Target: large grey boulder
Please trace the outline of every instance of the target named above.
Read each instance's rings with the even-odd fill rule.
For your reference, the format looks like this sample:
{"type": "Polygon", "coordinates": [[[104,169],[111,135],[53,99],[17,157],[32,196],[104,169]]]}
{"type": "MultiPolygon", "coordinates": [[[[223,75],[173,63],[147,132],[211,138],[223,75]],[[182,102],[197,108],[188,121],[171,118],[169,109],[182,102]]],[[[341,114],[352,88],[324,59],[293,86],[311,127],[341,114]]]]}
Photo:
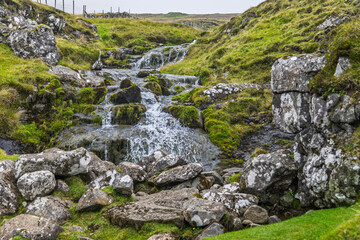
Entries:
{"type": "Polygon", "coordinates": [[[0,216],[2,216],[16,213],[18,209],[19,205],[18,204],[18,198],[17,189],[15,186],[10,180],[3,178],[0,177],[0,216]]]}
{"type": "Polygon", "coordinates": [[[26,213],[28,214],[35,215],[37,216],[46,218],[61,225],[62,224],[66,221],[70,219],[71,219],[71,214],[69,210],[72,206],[72,202],[68,201],[61,200],[60,198],[53,196],[49,196],[45,197],[39,197],[34,200],[34,201],[27,205],[27,208],[26,213]]]}
{"type": "Polygon", "coordinates": [[[157,176],[154,176],[148,180],[150,183],[159,186],[168,185],[181,182],[184,182],[188,180],[192,179],[196,177],[201,173],[203,169],[201,165],[202,164],[195,163],[191,163],[186,165],[176,167],[163,172],[157,176]]]}
{"type": "Polygon", "coordinates": [[[87,82],[82,78],[81,74],[74,70],[64,66],[60,65],[55,65],[57,66],[53,66],[49,71],[49,72],[54,74],[58,76],[60,81],[64,82],[65,83],[71,83],[76,85],[79,86],[85,87],[87,84],[87,82]]]}
{"type": "Polygon", "coordinates": [[[129,162],[122,162],[118,165],[123,175],[128,175],[136,182],[141,182],[145,181],[147,177],[147,173],[144,171],[142,167],[136,164],[129,162]]]}
{"type": "Polygon", "coordinates": [[[143,196],[140,201],[128,203],[122,206],[117,206],[112,208],[107,211],[106,215],[110,219],[111,223],[116,224],[122,227],[130,226],[140,230],[143,224],[150,222],[173,223],[180,227],[184,225],[184,216],[182,215],[183,203],[187,200],[194,198],[194,194],[199,192],[195,189],[188,188],[175,191],[169,190],[146,196],[143,196]]]}
{"type": "Polygon", "coordinates": [[[298,169],[291,155],[292,153],[288,150],[279,150],[275,152],[268,154],[263,154],[251,159],[250,161],[246,162],[243,172],[240,178],[240,184],[243,188],[243,191],[249,193],[259,196],[264,200],[266,194],[278,194],[287,190],[288,190],[294,179],[296,178],[298,169]]]}
{"type": "Polygon", "coordinates": [[[271,88],[274,93],[299,92],[304,93],[308,93],[309,91],[308,85],[311,79],[316,75],[324,68],[326,64],[326,60],[324,56],[313,54],[309,54],[307,55],[301,55],[293,56],[285,58],[280,58],[273,64],[271,74],[271,88]]]}
{"type": "Polygon", "coordinates": [[[22,196],[27,200],[33,200],[37,197],[41,197],[49,195],[55,188],[56,186],[56,181],[55,177],[53,173],[49,171],[38,171],[36,172],[26,173],[19,178],[17,182],[17,186],[22,196]]]}
{"type": "Polygon", "coordinates": [[[0,161],[0,179],[6,179],[12,182],[15,182],[15,165],[14,161],[8,160],[3,160],[5,161],[0,161]]]}
{"type": "Polygon", "coordinates": [[[96,189],[88,189],[83,195],[80,199],[77,205],[75,210],[78,211],[91,211],[96,210],[104,206],[106,206],[112,203],[114,199],[103,191],[96,189]]]}
{"type": "Polygon", "coordinates": [[[1,227],[0,232],[0,240],[12,240],[15,236],[19,236],[27,239],[38,240],[56,240],[58,236],[63,230],[59,225],[45,218],[41,218],[39,217],[26,214],[22,214],[15,217],[8,221],[1,227]]]}
{"type": "Polygon", "coordinates": [[[258,206],[254,206],[256,205],[249,207],[244,214],[244,218],[256,224],[264,224],[268,223],[269,218],[268,213],[266,210],[258,206]]]}
{"type": "Polygon", "coordinates": [[[120,178],[116,178],[112,185],[115,191],[116,191],[120,194],[128,196],[131,196],[133,192],[134,186],[133,180],[129,175],[125,175],[120,178]]]}
{"type": "Polygon", "coordinates": [[[39,25],[34,27],[17,30],[11,32],[7,40],[12,49],[17,56],[23,58],[41,58],[47,63],[51,65],[56,65],[60,59],[60,55],[56,46],[57,45],[52,29],[44,25],[39,25]]]}
{"type": "Polygon", "coordinates": [[[191,226],[196,227],[201,227],[206,226],[215,221],[220,221],[225,214],[225,207],[221,203],[199,198],[192,198],[183,203],[183,208],[184,212],[183,212],[185,219],[191,226]]]}
{"type": "Polygon", "coordinates": [[[259,199],[255,196],[250,194],[240,193],[240,187],[239,183],[231,183],[219,188],[212,188],[208,190],[201,191],[202,198],[212,201],[222,203],[230,213],[236,216],[242,217],[247,208],[253,205],[258,205],[259,199]]]}
{"type": "Polygon", "coordinates": [[[221,224],[217,223],[213,223],[210,225],[201,232],[195,239],[195,240],[199,240],[203,239],[220,235],[224,234],[224,228],[221,224]]]}

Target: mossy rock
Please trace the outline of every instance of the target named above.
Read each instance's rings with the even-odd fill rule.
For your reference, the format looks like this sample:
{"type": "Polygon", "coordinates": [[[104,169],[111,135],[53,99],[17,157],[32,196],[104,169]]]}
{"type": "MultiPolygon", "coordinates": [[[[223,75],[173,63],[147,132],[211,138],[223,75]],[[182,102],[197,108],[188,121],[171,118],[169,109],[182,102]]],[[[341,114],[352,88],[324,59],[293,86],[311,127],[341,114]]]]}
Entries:
{"type": "Polygon", "coordinates": [[[160,85],[156,82],[150,82],[146,84],[145,85],[144,87],[151,90],[154,94],[158,96],[162,95],[162,89],[160,85]]]}
{"type": "Polygon", "coordinates": [[[116,106],[112,108],[112,124],[129,125],[133,125],[137,124],[140,120],[143,114],[146,110],[145,106],[141,104],[135,105],[127,104],[122,105],[116,106]]]}
{"type": "Polygon", "coordinates": [[[131,87],[132,85],[132,84],[131,80],[127,78],[128,79],[125,79],[121,82],[120,87],[121,89],[125,89],[131,87]]]}
{"type": "Polygon", "coordinates": [[[137,103],[140,103],[141,101],[141,92],[139,87],[134,84],[133,83],[130,87],[123,89],[122,89],[118,92],[111,95],[110,100],[112,103],[117,104],[137,103]]]}
{"type": "Polygon", "coordinates": [[[203,126],[202,122],[200,118],[198,110],[193,106],[189,106],[178,105],[174,106],[171,106],[166,109],[170,114],[179,119],[181,123],[191,128],[202,128],[203,126]]]}
{"type": "Polygon", "coordinates": [[[181,86],[177,86],[173,89],[175,90],[177,94],[179,94],[185,90],[185,88],[181,86]]]}
{"type": "Polygon", "coordinates": [[[108,92],[106,87],[102,86],[103,87],[98,87],[94,88],[94,95],[95,93],[94,99],[94,103],[100,103],[104,100],[105,96],[108,92]]]}

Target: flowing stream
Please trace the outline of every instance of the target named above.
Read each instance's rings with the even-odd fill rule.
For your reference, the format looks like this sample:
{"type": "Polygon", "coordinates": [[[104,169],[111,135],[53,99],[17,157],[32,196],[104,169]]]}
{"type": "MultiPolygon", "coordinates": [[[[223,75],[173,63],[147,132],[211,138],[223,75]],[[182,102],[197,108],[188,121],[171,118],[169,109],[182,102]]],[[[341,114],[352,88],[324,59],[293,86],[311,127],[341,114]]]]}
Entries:
{"type": "MultiPolygon", "coordinates": [[[[97,73],[88,71],[84,74],[90,74],[109,75],[116,81],[116,85],[107,86],[108,92],[103,102],[97,106],[96,112],[102,116],[102,126],[97,126],[90,124],[78,126],[65,131],[60,138],[59,146],[63,148],[71,149],[82,146],[96,153],[104,160],[112,161],[116,163],[120,161],[129,161],[136,162],[143,156],[149,155],[161,148],[165,148],[172,153],[182,156],[189,162],[198,162],[202,163],[205,169],[213,169],[218,161],[217,157],[220,153],[219,147],[214,146],[204,131],[200,129],[191,129],[181,124],[179,120],[175,118],[170,114],[163,111],[164,108],[171,105],[171,99],[174,95],[156,97],[149,89],[143,87],[147,83],[144,78],[138,78],[137,75],[140,69],[160,69],[164,64],[176,62],[183,60],[190,44],[185,44],[180,46],[168,47],[163,47],[152,50],[139,60],[131,70],[125,69],[105,69],[97,73]],[[115,106],[110,100],[110,96],[120,90],[120,83],[125,79],[129,79],[140,87],[142,99],[141,103],[145,106],[147,110],[141,119],[138,124],[132,126],[126,125],[116,125],[112,124],[112,114],[111,109],[115,106]],[[157,57],[163,53],[163,57],[157,57]]],[[[163,75],[175,84],[170,88],[170,92],[175,93],[174,88],[179,85],[187,89],[183,93],[190,91],[199,86],[199,79],[193,76],[171,75],[163,75]]]]}

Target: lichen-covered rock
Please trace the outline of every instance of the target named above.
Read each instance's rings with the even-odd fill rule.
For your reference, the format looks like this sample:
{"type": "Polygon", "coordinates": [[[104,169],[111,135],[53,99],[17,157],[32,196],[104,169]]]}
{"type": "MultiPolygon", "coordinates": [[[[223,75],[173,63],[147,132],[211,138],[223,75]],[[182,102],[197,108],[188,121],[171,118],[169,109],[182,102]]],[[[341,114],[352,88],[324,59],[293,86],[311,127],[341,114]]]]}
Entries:
{"type": "Polygon", "coordinates": [[[109,186],[113,186],[113,184],[115,181],[119,181],[121,178],[121,174],[116,170],[110,170],[108,171],[107,171],[103,174],[99,176],[92,181],[86,186],[89,188],[96,189],[100,189],[109,186]]]}
{"type": "Polygon", "coordinates": [[[192,179],[196,177],[200,174],[203,169],[201,165],[197,163],[192,163],[185,165],[176,167],[163,172],[157,176],[153,176],[153,177],[149,179],[149,182],[155,185],[160,186],[167,185],[175,183],[184,182],[188,180],[192,179]]]}
{"type": "Polygon", "coordinates": [[[268,223],[269,218],[268,213],[266,210],[258,206],[253,205],[248,208],[244,214],[244,217],[245,219],[257,224],[264,224],[268,223]]]}
{"type": "Polygon", "coordinates": [[[331,116],[333,107],[337,105],[340,100],[340,95],[336,94],[332,94],[325,100],[323,96],[312,95],[310,103],[310,110],[311,122],[316,128],[321,129],[324,133],[328,132],[331,126],[331,122],[330,117],[331,116]]]}
{"type": "Polygon", "coordinates": [[[173,233],[166,233],[162,234],[157,234],[153,235],[149,238],[146,240],[176,240],[179,238],[173,233]]]}
{"type": "Polygon", "coordinates": [[[136,164],[129,162],[121,162],[119,165],[120,170],[123,175],[128,175],[136,182],[141,182],[145,181],[147,177],[147,173],[144,171],[142,167],[136,164]]]}
{"type": "Polygon", "coordinates": [[[52,29],[44,25],[39,25],[35,27],[28,28],[12,31],[9,36],[7,40],[12,49],[17,56],[23,58],[41,58],[47,63],[51,65],[56,65],[60,59],[60,55],[56,46],[57,45],[52,29]]]}
{"type": "Polygon", "coordinates": [[[324,56],[320,56],[315,54],[309,54],[307,55],[301,55],[284,58],[279,59],[273,64],[271,74],[271,88],[274,93],[282,93],[293,92],[308,93],[309,91],[308,85],[311,79],[316,75],[324,68],[326,64],[326,60],[324,56]]]}
{"type": "Polygon", "coordinates": [[[0,161],[0,179],[6,179],[12,182],[15,182],[15,165],[14,161],[8,160],[3,160],[5,161],[0,161]]]}
{"type": "Polygon", "coordinates": [[[13,214],[17,211],[19,206],[18,203],[18,198],[17,189],[13,183],[9,180],[5,178],[0,177],[0,216],[9,215],[9,214],[13,214]]]}
{"type": "Polygon", "coordinates": [[[330,17],[323,22],[323,23],[316,27],[319,29],[322,30],[329,30],[337,26],[338,26],[344,22],[349,18],[347,17],[342,17],[330,16],[330,17]]]}
{"type": "Polygon", "coordinates": [[[120,194],[128,196],[131,196],[133,192],[134,186],[133,180],[129,175],[125,175],[120,178],[116,178],[114,182],[113,181],[112,186],[116,192],[117,191],[120,194]]]}
{"type": "Polygon", "coordinates": [[[52,29],[54,33],[61,33],[62,29],[66,26],[66,20],[64,18],[56,16],[55,14],[50,14],[45,21],[45,24],[49,26],[52,29]]]}
{"type": "Polygon", "coordinates": [[[132,125],[136,125],[140,120],[143,115],[146,111],[146,107],[144,105],[140,104],[138,105],[125,104],[117,106],[111,108],[112,113],[111,118],[111,123],[113,124],[132,125]]]}
{"type": "Polygon", "coordinates": [[[144,170],[148,172],[151,170],[151,169],[147,167],[151,165],[160,159],[165,156],[170,155],[170,152],[163,148],[154,152],[152,155],[148,156],[144,156],[139,160],[138,164],[143,167],[144,170]]]}
{"type": "Polygon", "coordinates": [[[185,165],[186,163],[186,161],[181,157],[173,154],[169,154],[165,156],[161,157],[159,157],[157,156],[161,154],[160,152],[155,152],[154,155],[156,160],[151,163],[148,164],[147,169],[149,176],[152,176],[159,172],[163,171],[163,170],[179,166],[185,165]]]}
{"type": "Polygon", "coordinates": [[[335,107],[331,116],[331,121],[335,123],[344,123],[351,124],[357,121],[355,110],[355,104],[351,103],[350,98],[350,96],[346,95],[345,95],[341,97],[340,101],[335,107]]]}
{"type": "Polygon", "coordinates": [[[210,176],[211,177],[207,177],[203,175],[200,175],[200,176],[182,183],[178,185],[173,188],[171,188],[175,190],[185,188],[195,188],[199,190],[199,191],[207,189],[209,189],[214,185],[215,181],[214,177],[210,176]]]}
{"type": "Polygon", "coordinates": [[[87,82],[86,81],[81,75],[81,74],[74,70],[64,66],[60,65],[55,65],[57,66],[53,66],[49,71],[49,72],[54,74],[58,76],[60,81],[67,83],[75,84],[75,85],[83,87],[87,86],[87,82]]]}
{"type": "Polygon", "coordinates": [[[213,223],[210,225],[201,232],[195,239],[195,240],[199,240],[224,234],[224,228],[221,224],[217,223],[213,223]]]}
{"type": "Polygon", "coordinates": [[[297,171],[298,169],[294,161],[291,156],[291,152],[288,150],[279,150],[275,152],[268,154],[263,154],[251,159],[250,161],[246,162],[243,172],[240,178],[240,184],[243,188],[243,191],[249,193],[260,196],[262,201],[264,201],[267,194],[278,194],[287,190],[290,186],[297,175],[297,171]]]}
{"type": "Polygon", "coordinates": [[[55,190],[58,191],[65,193],[67,193],[70,189],[70,188],[65,182],[61,180],[57,180],[56,182],[56,186],[55,190]]]}
{"type": "Polygon", "coordinates": [[[45,218],[41,218],[39,217],[26,214],[22,214],[15,217],[8,221],[1,227],[0,232],[0,240],[10,240],[17,236],[19,236],[27,239],[38,240],[56,240],[58,236],[63,230],[60,226],[45,218]]]}
{"type": "Polygon", "coordinates": [[[340,57],[338,61],[337,67],[334,76],[337,77],[341,76],[344,72],[352,67],[352,66],[349,59],[348,58],[340,57]]]}
{"type": "Polygon", "coordinates": [[[76,207],[76,211],[91,211],[96,210],[104,206],[106,206],[112,203],[113,202],[113,198],[104,192],[100,190],[96,189],[88,189],[83,195],[80,199],[76,207]]]}
{"type": "Polygon", "coordinates": [[[60,199],[60,198],[52,196],[49,196],[45,197],[39,197],[37,198],[27,206],[26,214],[36,215],[37,216],[46,218],[61,225],[62,224],[66,221],[70,219],[71,219],[71,214],[69,210],[72,206],[72,203],[69,201],[65,201],[60,199]]]}
{"type": "Polygon", "coordinates": [[[215,221],[220,221],[223,216],[224,216],[225,212],[225,207],[220,203],[207,200],[199,198],[193,198],[183,203],[183,208],[184,212],[183,212],[185,219],[191,226],[196,227],[201,227],[206,226],[215,221]]]}
{"type": "Polygon", "coordinates": [[[132,85],[126,88],[123,88],[117,92],[111,95],[110,100],[113,103],[117,105],[121,104],[136,103],[140,103],[142,98],[141,97],[141,92],[139,87],[135,85],[132,85]]]}
{"type": "Polygon", "coordinates": [[[22,196],[27,200],[33,200],[37,197],[41,197],[49,195],[55,188],[56,186],[56,181],[55,177],[53,173],[49,171],[38,171],[36,172],[26,173],[19,178],[17,182],[17,186],[22,196]]]}
{"type": "Polygon", "coordinates": [[[98,59],[91,67],[92,70],[102,70],[103,68],[103,64],[101,60],[101,52],[100,50],[98,59]]]}
{"type": "Polygon", "coordinates": [[[237,216],[241,217],[249,206],[254,205],[258,205],[259,199],[253,195],[242,193],[240,193],[240,187],[239,183],[231,183],[217,189],[213,188],[209,190],[205,190],[200,193],[203,198],[212,201],[218,202],[223,204],[227,209],[231,213],[237,216]]]}

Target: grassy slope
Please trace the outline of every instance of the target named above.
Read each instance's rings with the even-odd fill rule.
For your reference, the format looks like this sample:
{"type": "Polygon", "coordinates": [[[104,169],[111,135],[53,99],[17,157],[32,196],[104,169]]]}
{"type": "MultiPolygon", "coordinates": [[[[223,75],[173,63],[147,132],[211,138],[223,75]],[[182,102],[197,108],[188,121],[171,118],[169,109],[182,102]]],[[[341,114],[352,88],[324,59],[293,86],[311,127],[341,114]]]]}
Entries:
{"type": "Polygon", "coordinates": [[[247,240],[245,239],[258,240],[266,239],[269,240],[300,240],[307,239],[305,240],[320,239],[324,240],[347,239],[360,239],[360,223],[359,219],[360,209],[359,203],[355,206],[347,208],[339,208],[314,211],[300,217],[293,218],[289,220],[276,224],[270,225],[229,233],[208,239],[221,240],[229,240],[236,239],[247,240]]]}

